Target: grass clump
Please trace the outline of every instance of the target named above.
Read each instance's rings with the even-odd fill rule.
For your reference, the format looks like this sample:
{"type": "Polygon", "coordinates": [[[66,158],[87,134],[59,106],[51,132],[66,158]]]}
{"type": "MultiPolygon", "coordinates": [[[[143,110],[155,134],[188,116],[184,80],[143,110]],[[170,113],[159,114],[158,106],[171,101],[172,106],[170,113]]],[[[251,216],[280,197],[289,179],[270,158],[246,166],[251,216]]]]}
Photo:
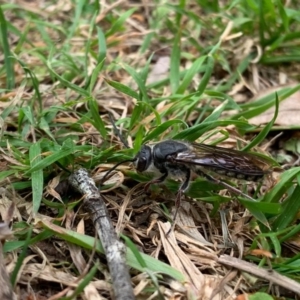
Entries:
{"type": "MultiPolygon", "coordinates": [[[[1,4],[0,12],[2,58],[0,67],[1,93],[1,134],[0,147],[1,217],[13,225],[13,237],[5,242],[4,249],[14,267],[12,282],[19,294],[29,293],[52,296],[63,291],[60,283],[71,288],[93,247],[99,253],[103,253],[101,245],[95,242],[88,216],[81,212],[79,196],[59,194],[55,187],[77,167],[86,167],[97,182],[117,162],[134,157],[144,143],[172,139],[201,142],[227,147],[273,153],[275,158],[283,148],[285,157],[292,157],[287,164],[292,165],[277,178],[258,184],[231,183],[258,201],[252,202],[239,196],[238,202],[228,191],[202,178],[194,178],[185,197],[178,226],[184,234],[176,234],[177,243],[170,245],[162,234],[174,203],[178,182],[169,180],[162,186],[153,186],[149,194],[140,196],[141,186],[136,184],[150,179],[128,167],[121,167],[106,189],[101,187],[113,220],[128,242],[128,263],[132,268],[132,280],[138,299],[161,293],[167,299],[180,295],[184,298],[200,297],[204,286],[217,286],[228,271],[218,263],[218,256],[224,253],[224,224],[234,243],[240,243],[239,257],[262,267],[270,266],[281,274],[299,282],[298,253],[299,167],[293,163],[298,153],[284,150],[285,141],[297,137],[300,124],[297,120],[299,91],[298,75],[300,15],[296,2],[264,1],[200,1],[169,3],[158,1],[146,4],[122,1],[114,3],[83,1],[67,1],[31,3],[25,6],[23,2],[1,4]],[[131,148],[126,149],[114,131],[109,114],[131,148]],[[296,99],[289,117],[284,119],[283,114],[291,99],[296,99]],[[230,210],[223,221],[219,217],[219,210],[230,210]],[[54,271],[46,277],[42,277],[41,269],[54,271]],[[192,285],[193,293],[183,287],[184,281],[192,285]],[[181,287],[175,286],[174,279],[181,283],[181,287]],[[73,260],[77,254],[81,262],[73,260]],[[139,288],[141,279],[145,288],[139,288]],[[31,281],[31,289],[26,288],[31,281]]],[[[225,280],[217,291],[222,299],[240,294],[257,292],[293,298],[295,294],[287,289],[271,289],[261,280],[238,275],[230,281],[225,280]]],[[[73,294],[84,296],[84,288],[90,284],[107,299],[111,291],[104,258],[100,256],[95,268],[90,268],[87,278],[73,294]]]]}

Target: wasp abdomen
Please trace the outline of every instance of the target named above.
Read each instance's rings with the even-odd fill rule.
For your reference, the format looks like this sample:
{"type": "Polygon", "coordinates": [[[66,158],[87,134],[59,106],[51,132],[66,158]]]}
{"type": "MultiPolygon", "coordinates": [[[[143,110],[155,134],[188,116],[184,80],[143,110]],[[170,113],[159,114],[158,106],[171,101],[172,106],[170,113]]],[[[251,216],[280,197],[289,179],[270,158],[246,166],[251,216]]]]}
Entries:
{"type": "Polygon", "coordinates": [[[203,171],[205,170],[209,172],[210,171],[219,175],[222,176],[233,178],[235,178],[239,180],[252,181],[257,181],[261,179],[262,179],[265,174],[265,173],[262,172],[260,176],[260,174],[252,175],[247,174],[223,169],[215,167],[207,167],[199,169],[198,168],[194,168],[194,172],[199,175],[201,176],[204,172],[203,171]]]}

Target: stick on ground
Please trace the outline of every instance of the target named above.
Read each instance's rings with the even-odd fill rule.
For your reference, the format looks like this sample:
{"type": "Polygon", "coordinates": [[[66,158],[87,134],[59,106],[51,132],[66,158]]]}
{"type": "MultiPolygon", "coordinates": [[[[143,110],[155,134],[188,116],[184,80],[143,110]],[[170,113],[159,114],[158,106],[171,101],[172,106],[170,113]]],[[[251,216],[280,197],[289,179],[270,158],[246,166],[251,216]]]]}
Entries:
{"type": "Polygon", "coordinates": [[[105,252],[106,257],[112,280],[112,283],[116,300],[123,299],[135,299],[128,268],[126,264],[126,246],[118,239],[111,221],[109,217],[108,211],[101,195],[93,180],[89,176],[88,172],[84,169],[79,169],[69,177],[69,183],[85,196],[84,203],[84,209],[89,212],[94,223],[105,252]]]}
{"type": "Polygon", "coordinates": [[[12,234],[11,230],[9,228],[8,224],[4,222],[1,222],[0,225],[0,299],[3,300],[15,300],[16,298],[14,294],[10,279],[10,278],[7,271],[5,266],[5,262],[2,250],[2,241],[4,241],[8,236],[12,234]]]}
{"type": "Polygon", "coordinates": [[[273,270],[269,270],[261,268],[255,265],[237,258],[226,255],[221,255],[217,261],[218,263],[229,266],[248,273],[261,278],[277,285],[285,288],[292,291],[298,295],[300,295],[300,284],[297,282],[285,276],[284,276],[273,270]]]}

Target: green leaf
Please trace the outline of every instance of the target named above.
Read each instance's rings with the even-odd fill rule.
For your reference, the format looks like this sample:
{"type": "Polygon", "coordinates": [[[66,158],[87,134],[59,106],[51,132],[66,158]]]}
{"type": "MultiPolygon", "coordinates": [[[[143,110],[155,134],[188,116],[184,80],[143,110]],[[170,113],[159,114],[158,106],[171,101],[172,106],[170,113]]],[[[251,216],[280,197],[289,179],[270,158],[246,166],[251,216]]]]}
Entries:
{"type": "MultiPolygon", "coordinates": [[[[72,300],[78,298],[76,297],[80,297],[80,295],[84,290],[92,281],[100,265],[99,261],[96,261],[96,263],[93,263],[93,265],[91,269],[89,271],[83,278],[79,283],[77,283],[75,288],[73,292],[68,296],[63,299],[64,300],[72,300]]],[[[80,271],[79,269],[78,271],[80,271]]]]}
{"type": "Polygon", "coordinates": [[[280,179],[270,192],[265,195],[263,199],[264,202],[279,202],[281,198],[286,192],[293,184],[292,180],[300,173],[300,167],[296,167],[286,171],[281,174],[280,179]]]}
{"type": "MultiPolygon", "coordinates": [[[[242,117],[248,119],[263,113],[265,111],[276,104],[276,98],[274,98],[274,94],[273,93],[261,98],[254,102],[251,102],[242,106],[243,110],[243,111],[238,113],[235,115],[230,117],[230,119],[238,119],[242,117]]],[[[292,88],[284,88],[281,90],[277,92],[279,96],[279,99],[280,103],[286,99],[291,95],[295,93],[299,90],[300,90],[300,84],[298,84],[298,85],[292,88]]]]}
{"type": "Polygon", "coordinates": [[[250,295],[249,296],[249,300],[273,300],[275,299],[271,296],[265,293],[257,292],[257,293],[250,295]]]}
{"type": "Polygon", "coordinates": [[[115,81],[110,80],[106,79],[105,80],[109,85],[113,87],[117,90],[137,100],[140,100],[140,97],[138,93],[127,86],[115,81]]]}
{"type": "Polygon", "coordinates": [[[211,77],[212,72],[214,67],[214,60],[212,56],[207,56],[207,59],[206,70],[197,89],[199,96],[203,93],[211,77]]]}
{"type": "Polygon", "coordinates": [[[0,174],[0,182],[4,181],[6,179],[11,175],[15,174],[16,172],[16,170],[8,170],[4,171],[1,171],[0,174]]]}
{"type": "Polygon", "coordinates": [[[150,140],[158,139],[158,138],[161,134],[167,130],[172,126],[176,124],[181,124],[185,126],[183,127],[188,127],[188,126],[184,121],[175,119],[176,120],[170,120],[163,123],[150,132],[145,138],[143,142],[152,141],[150,140]]]}
{"type": "Polygon", "coordinates": [[[49,60],[48,62],[47,60],[46,64],[51,74],[59,80],[61,84],[77,92],[81,95],[87,97],[89,96],[89,92],[85,90],[77,85],[67,80],[61,76],[56,72],[53,69],[49,60]]]}
{"type": "Polygon", "coordinates": [[[16,286],[18,275],[26,258],[28,254],[27,251],[28,251],[28,247],[30,244],[31,237],[33,229],[31,228],[29,228],[28,232],[27,230],[26,240],[24,241],[22,241],[22,246],[21,253],[18,254],[17,262],[16,263],[13,271],[11,275],[11,282],[14,287],[16,286]]]}
{"type": "Polygon", "coordinates": [[[180,68],[180,47],[181,33],[179,29],[174,39],[171,56],[170,67],[170,79],[171,89],[174,94],[177,89],[178,89],[179,84],[180,74],[179,70],[180,68]]]}
{"type": "Polygon", "coordinates": [[[283,206],[282,212],[275,220],[272,224],[272,228],[277,231],[285,228],[292,224],[292,223],[295,219],[300,209],[300,187],[298,184],[297,186],[293,192],[283,203],[282,208],[283,206]]]}
{"type": "Polygon", "coordinates": [[[42,130],[54,141],[55,141],[55,139],[52,133],[51,132],[50,128],[48,123],[44,117],[41,117],[38,125],[39,125],[38,127],[42,130]]]}
{"type": "Polygon", "coordinates": [[[258,206],[259,202],[256,202],[243,199],[239,198],[239,200],[250,212],[254,217],[264,225],[269,228],[270,227],[267,219],[263,212],[261,211],[261,207],[258,206]]]}
{"type": "Polygon", "coordinates": [[[269,235],[271,241],[272,241],[274,252],[275,250],[276,257],[281,257],[281,247],[280,242],[278,238],[276,233],[272,234],[269,235]]]}
{"type": "MultiPolygon", "coordinates": [[[[208,122],[206,118],[206,120],[204,123],[199,124],[187,129],[182,130],[182,131],[174,136],[174,139],[184,139],[190,141],[194,141],[199,137],[208,131],[219,126],[235,125],[236,127],[240,129],[247,130],[254,129],[255,127],[243,121],[226,120],[222,121],[212,121],[208,122]]],[[[217,110],[215,115],[213,116],[215,117],[217,116],[218,110],[217,110]]]]}
{"type": "MultiPolygon", "coordinates": [[[[30,106],[26,106],[20,109],[20,111],[22,111],[25,116],[32,126],[35,126],[35,118],[33,114],[33,112],[30,106]]],[[[21,125],[20,123],[19,125],[21,125]]]]}
{"type": "Polygon", "coordinates": [[[60,159],[75,153],[76,149],[76,147],[74,150],[74,146],[72,141],[68,139],[67,139],[62,146],[60,151],[57,151],[43,159],[39,161],[35,164],[30,166],[30,169],[24,174],[29,174],[36,171],[41,170],[51,165],[60,159]]]}
{"type": "MultiPolygon", "coordinates": [[[[140,264],[135,255],[130,248],[127,248],[126,255],[126,259],[129,266],[143,272],[144,270],[144,263],[151,272],[155,272],[165,274],[181,282],[185,280],[184,276],[179,271],[175,269],[163,262],[143,253],[139,253],[143,262],[143,265],[140,264]]],[[[57,230],[55,232],[55,226],[49,227],[46,223],[42,224],[48,229],[64,240],[77,245],[84,248],[91,250],[96,248],[96,251],[104,254],[103,248],[98,239],[86,235],[80,234],[75,231],[68,230],[64,228],[57,226],[57,230]]]]}
{"type": "Polygon", "coordinates": [[[91,75],[91,78],[89,86],[89,91],[91,95],[92,95],[92,94],[95,84],[97,81],[99,74],[101,71],[104,65],[105,60],[103,60],[98,63],[98,64],[94,69],[91,75]]]}
{"type": "Polygon", "coordinates": [[[194,77],[197,73],[199,73],[201,66],[202,68],[203,63],[206,58],[206,56],[201,56],[193,62],[192,66],[188,69],[184,76],[182,81],[176,92],[176,94],[183,94],[191,83],[194,77]]]}
{"type": "Polygon", "coordinates": [[[288,32],[289,30],[289,19],[286,13],[285,8],[281,0],[277,0],[276,3],[278,7],[279,12],[283,26],[285,31],[288,32]]]}
{"type": "Polygon", "coordinates": [[[103,138],[104,139],[106,139],[107,133],[104,122],[102,120],[99,114],[99,111],[98,106],[96,101],[93,97],[89,97],[88,100],[89,109],[91,113],[92,117],[92,119],[91,121],[94,127],[99,131],[103,138]]]}
{"type": "Polygon", "coordinates": [[[7,29],[7,23],[4,15],[2,9],[1,4],[0,7],[0,29],[1,33],[0,38],[1,36],[1,42],[3,50],[4,58],[4,62],[6,78],[6,85],[7,89],[12,90],[15,86],[15,78],[14,65],[13,61],[14,59],[10,49],[9,36],[7,29]]]}
{"type": "MultiPolygon", "coordinates": [[[[32,188],[32,193],[33,209],[34,213],[37,213],[39,209],[42,198],[43,192],[43,169],[41,168],[31,172],[32,188]]],[[[40,143],[34,143],[30,148],[29,153],[30,162],[31,170],[41,162],[41,152],[40,143]]]]}
{"type": "Polygon", "coordinates": [[[84,5],[86,4],[86,1],[82,0],[76,0],[74,5],[74,9],[75,11],[74,16],[70,17],[70,20],[74,22],[73,23],[72,25],[68,27],[69,31],[67,38],[67,42],[62,45],[68,50],[70,48],[71,44],[69,41],[74,35],[76,30],[79,26],[80,22],[80,18],[82,14],[84,5]]]}
{"type": "Polygon", "coordinates": [[[222,104],[215,108],[213,112],[205,119],[203,120],[202,124],[209,123],[216,121],[219,119],[222,113],[226,108],[228,104],[228,102],[227,100],[222,103],[222,104]]]}
{"type": "Polygon", "coordinates": [[[148,78],[149,71],[153,56],[153,55],[154,54],[150,55],[143,67],[140,71],[139,73],[140,77],[144,83],[145,82],[147,81],[147,76],[148,78]]]}
{"type": "Polygon", "coordinates": [[[259,133],[247,146],[242,149],[244,151],[246,151],[250,149],[258,144],[264,140],[269,133],[273,126],[278,115],[279,107],[279,101],[277,93],[275,93],[275,110],[274,115],[272,119],[259,133]]]}
{"type": "Polygon", "coordinates": [[[130,125],[129,128],[131,129],[137,124],[139,124],[139,119],[140,121],[142,116],[143,116],[142,112],[144,107],[143,102],[138,102],[135,106],[132,113],[130,121],[130,125]]]}
{"type": "Polygon", "coordinates": [[[129,73],[136,83],[137,84],[142,95],[142,100],[141,97],[139,97],[141,101],[149,102],[149,99],[147,94],[147,90],[145,85],[145,81],[143,80],[135,69],[130,66],[126,64],[123,64],[124,69],[129,73]]]}
{"type": "Polygon", "coordinates": [[[22,61],[20,59],[16,58],[26,74],[29,75],[30,78],[32,83],[33,88],[35,92],[35,97],[36,95],[39,105],[40,112],[42,109],[42,98],[41,94],[39,90],[39,81],[36,76],[34,72],[32,72],[30,68],[22,61]]]}
{"type": "Polygon", "coordinates": [[[102,30],[98,25],[96,28],[97,29],[98,45],[98,55],[97,62],[99,63],[103,61],[105,61],[106,57],[107,48],[106,45],[106,39],[104,34],[102,30]]]}
{"type": "Polygon", "coordinates": [[[147,265],[141,254],[138,250],[134,243],[127,237],[124,235],[122,235],[123,240],[124,239],[127,246],[127,247],[131,249],[132,253],[135,257],[136,259],[139,263],[142,268],[147,268],[147,265]]]}
{"type": "Polygon", "coordinates": [[[281,204],[277,203],[270,203],[255,201],[255,202],[250,200],[244,199],[240,199],[241,203],[248,208],[251,207],[251,209],[259,211],[263,213],[272,214],[276,215],[282,212],[282,209],[281,204]]]}
{"type": "Polygon", "coordinates": [[[123,31],[122,27],[124,23],[136,10],[135,6],[134,8],[128,9],[123,13],[121,14],[119,18],[112,23],[110,28],[106,33],[106,37],[108,37],[113,35],[116,33],[118,34],[123,31]]]}

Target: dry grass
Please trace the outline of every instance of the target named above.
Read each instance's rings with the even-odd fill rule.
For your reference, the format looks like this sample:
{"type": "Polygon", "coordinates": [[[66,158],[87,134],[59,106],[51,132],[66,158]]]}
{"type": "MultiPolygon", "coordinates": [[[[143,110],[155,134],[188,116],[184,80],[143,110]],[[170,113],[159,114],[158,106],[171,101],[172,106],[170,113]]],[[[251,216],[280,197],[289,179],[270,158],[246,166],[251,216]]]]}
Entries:
{"type": "MultiPolygon", "coordinates": [[[[299,14],[295,4],[289,2],[282,6],[270,0],[268,10],[252,3],[221,1],[219,9],[203,1],[173,3],[116,1],[111,3],[102,0],[99,5],[85,1],[16,1],[2,5],[8,32],[7,37],[2,25],[3,53],[0,57],[1,111],[0,170],[1,199],[0,208],[2,220],[11,223],[13,235],[4,243],[7,267],[18,299],[112,299],[112,286],[103,251],[94,239],[95,233],[89,217],[81,208],[81,196],[70,190],[63,194],[56,188],[73,169],[86,167],[97,183],[117,161],[134,157],[142,143],[174,138],[217,144],[231,148],[243,148],[251,141],[251,146],[260,153],[277,153],[282,146],[277,135],[279,130],[285,131],[280,140],[297,139],[299,124],[298,46],[299,14]],[[285,100],[293,95],[296,106],[289,117],[278,123],[263,114],[266,109],[275,106],[274,87],[278,90],[280,102],[279,117],[285,108],[285,100]],[[131,148],[126,149],[110,123],[109,112],[113,116],[119,131],[131,148]],[[96,247],[92,265],[88,264],[90,255],[96,247]],[[250,118],[265,116],[257,122],[250,118]],[[6,36],[9,48],[5,47],[6,36]]],[[[256,204],[244,198],[239,199],[221,187],[196,176],[182,202],[175,231],[167,239],[164,233],[169,229],[178,182],[168,180],[164,185],[152,186],[149,193],[143,193],[143,185],[150,178],[139,174],[129,165],[120,167],[101,190],[117,232],[130,238],[136,246],[128,245],[128,263],[131,268],[132,281],[136,299],[236,299],[258,291],[273,295],[293,298],[297,296],[287,288],[269,287],[270,278],[264,281],[229,268],[217,262],[220,255],[227,254],[261,265],[270,265],[280,273],[299,281],[298,253],[299,249],[299,233],[297,218],[299,186],[296,180],[300,169],[294,166],[278,178],[274,177],[262,183],[236,183],[239,189],[259,200],[256,204]],[[136,248],[142,253],[143,264],[139,261],[136,248]]],[[[282,164],[293,164],[298,153],[296,141],[295,151],[285,150],[282,164]]]]}

